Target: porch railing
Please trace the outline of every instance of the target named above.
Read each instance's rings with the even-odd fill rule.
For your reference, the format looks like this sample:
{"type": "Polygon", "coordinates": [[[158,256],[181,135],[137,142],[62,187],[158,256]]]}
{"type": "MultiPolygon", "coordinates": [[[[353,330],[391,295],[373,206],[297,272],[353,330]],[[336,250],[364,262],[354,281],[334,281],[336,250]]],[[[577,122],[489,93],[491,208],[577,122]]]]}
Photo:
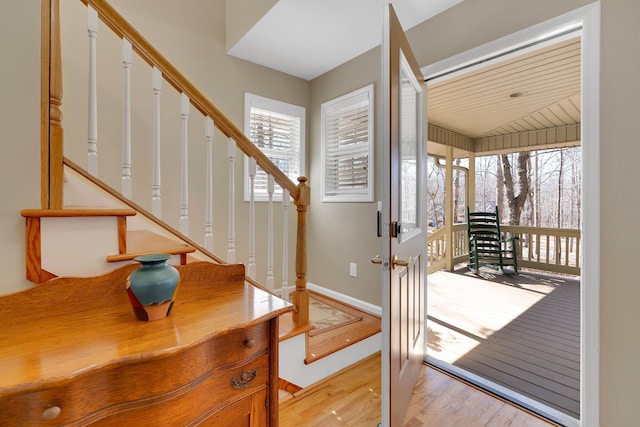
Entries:
{"type": "MultiPolygon", "coordinates": [[[[269,218],[261,221],[268,235],[268,245],[273,245],[273,205],[274,185],[282,188],[283,229],[287,229],[289,195],[297,209],[297,229],[295,255],[295,289],[291,298],[296,308],[293,317],[295,323],[308,323],[308,295],[306,287],[306,215],[310,200],[309,188],[305,177],[298,178],[298,184],[294,183],[185,77],[104,0],[81,0],[88,8],[89,61],[88,140],[88,173],[98,177],[98,151],[96,61],[96,39],[99,19],[122,40],[122,65],[124,72],[123,132],[121,169],[122,195],[131,199],[131,105],[129,100],[132,53],[136,54],[152,69],[150,101],[154,103],[152,152],[153,180],[151,192],[151,214],[161,218],[160,139],[160,101],[163,83],[167,84],[180,95],[181,144],[180,171],[179,182],[180,194],[179,199],[180,221],[174,227],[189,239],[190,208],[188,188],[189,174],[187,125],[191,107],[204,117],[205,128],[199,140],[204,140],[206,145],[205,180],[202,184],[205,201],[199,204],[206,206],[204,215],[206,226],[201,240],[205,249],[211,251],[213,246],[213,175],[211,156],[215,128],[224,135],[229,168],[227,177],[228,185],[228,213],[226,262],[237,262],[235,234],[236,225],[234,169],[237,162],[236,149],[247,156],[251,171],[257,166],[268,175],[269,218]]],[[[50,30],[48,44],[53,47],[47,52],[50,71],[47,100],[48,120],[51,138],[43,139],[43,157],[50,159],[43,167],[42,187],[48,196],[42,200],[43,208],[61,208],[63,204],[62,175],[63,168],[61,115],[62,95],[61,86],[62,74],[59,23],[59,0],[43,0],[43,22],[46,7],[50,7],[46,31],[50,30]]],[[[255,283],[255,243],[254,191],[250,191],[250,223],[246,226],[251,231],[247,264],[248,278],[255,283]]],[[[288,292],[287,273],[288,247],[284,240],[281,285],[278,289],[285,298],[288,292]]],[[[274,291],[273,257],[268,255],[267,277],[262,281],[270,291],[274,291]]],[[[270,247],[265,251],[272,255],[274,249],[270,247]]]]}
{"type": "MultiPolygon", "coordinates": [[[[500,225],[501,230],[508,235],[517,237],[516,243],[517,247],[518,266],[552,272],[576,275],[580,275],[580,267],[581,235],[580,230],[574,229],[541,228],[507,225],[500,225]]],[[[445,267],[445,261],[447,254],[447,239],[443,227],[429,234],[428,239],[428,256],[429,261],[428,272],[432,273],[445,267]]],[[[468,261],[468,248],[467,225],[463,223],[452,225],[453,243],[453,265],[468,261]]]]}

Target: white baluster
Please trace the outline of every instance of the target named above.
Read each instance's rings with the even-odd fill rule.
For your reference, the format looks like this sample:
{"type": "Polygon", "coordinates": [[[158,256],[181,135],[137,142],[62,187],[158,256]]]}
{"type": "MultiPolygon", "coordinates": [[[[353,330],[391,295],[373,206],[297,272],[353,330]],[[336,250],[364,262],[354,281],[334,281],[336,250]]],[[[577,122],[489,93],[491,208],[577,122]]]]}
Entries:
{"type": "Polygon", "coordinates": [[[206,173],[205,206],[205,237],[204,244],[205,248],[213,253],[214,247],[213,220],[213,146],[214,124],[211,118],[205,117],[206,173]]]}
{"type": "Polygon", "coordinates": [[[273,223],[273,204],[274,182],[274,176],[268,175],[267,187],[268,199],[268,227],[267,258],[267,272],[266,285],[268,290],[273,291],[274,289],[273,254],[273,242],[274,238],[273,223]]]}
{"type": "Polygon", "coordinates": [[[123,120],[122,151],[122,165],[121,188],[121,192],[124,197],[131,199],[132,195],[131,162],[131,80],[130,73],[132,61],[132,46],[130,42],[123,38],[122,45],[122,59],[124,74],[123,120]]]}
{"type": "Polygon", "coordinates": [[[255,159],[250,157],[248,160],[249,167],[250,187],[249,214],[249,250],[248,257],[247,274],[251,279],[255,279],[256,275],[255,252],[255,188],[254,190],[255,183],[255,179],[257,168],[255,159]]]}
{"type": "Polygon", "coordinates": [[[88,25],[89,47],[89,77],[88,100],[88,164],[87,169],[90,174],[97,177],[98,173],[98,159],[97,114],[97,77],[96,54],[96,43],[98,28],[98,14],[92,7],[88,6],[88,25]]]}
{"type": "Polygon", "coordinates": [[[181,233],[187,236],[189,235],[188,188],[188,119],[190,111],[190,102],[188,96],[182,92],[181,97],[181,144],[181,195],[180,218],[180,229],[181,233]]]}
{"type": "Polygon", "coordinates": [[[282,281],[282,285],[281,298],[287,301],[289,300],[288,277],[288,244],[289,216],[288,212],[289,206],[289,194],[283,187],[282,194],[283,222],[283,229],[282,233],[283,245],[282,281]]]}
{"type": "Polygon", "coordinates": [[[229,175],[228,173],[229,185],[229,200],[228,241],[227,263],[236,263],[235,234],[235,182],[234,175],[236,150],[236,146],[233,139],[229,138],[228,147],[229,175]]]}
{"type": "Polygon", "coordinates": [[[162,75],[159,69],[154,66],[152,74],[152,85],[154,97],[153,137],[153,150],[152,181],[152,214],[161,219],[161,183],[160,168],[161,164],[160,141],[160,96],[162,88],[162,75]]]}

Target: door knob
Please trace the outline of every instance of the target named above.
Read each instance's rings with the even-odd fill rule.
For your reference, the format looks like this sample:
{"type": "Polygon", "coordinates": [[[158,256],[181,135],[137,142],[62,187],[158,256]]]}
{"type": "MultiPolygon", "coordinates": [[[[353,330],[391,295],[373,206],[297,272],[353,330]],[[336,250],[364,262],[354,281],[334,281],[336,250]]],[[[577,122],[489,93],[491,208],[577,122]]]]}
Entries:
{"type": "Polygon", "coordinates": [[[392,259],[391,260],[392,268],[394,269],[398,266],[403,266],[405,267],[409,266],[412,260],[412,257],[410,257],[406,260],[401,260],[396,256],[398,255],[393,255],[392,259]]]}

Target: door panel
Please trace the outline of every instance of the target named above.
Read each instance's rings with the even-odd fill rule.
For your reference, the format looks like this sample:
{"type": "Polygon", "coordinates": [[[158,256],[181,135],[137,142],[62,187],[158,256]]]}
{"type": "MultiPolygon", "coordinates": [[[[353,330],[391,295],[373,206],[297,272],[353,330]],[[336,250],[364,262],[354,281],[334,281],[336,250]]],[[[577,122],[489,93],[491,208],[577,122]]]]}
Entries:
{"type": "Polygon", "coordinates": [[[411,394],[424,356],[425,325],[424,321],[426,230],[426,194],[424,182],[426,143],[423,139],[423,106],[425,85],[416,60],[391,5],[385,5],[385,17],[383,47],[383,76],[382,199],[382,307],[383,311],[382,412],[382,425],[395,427],[402,425],[411,394]]]}

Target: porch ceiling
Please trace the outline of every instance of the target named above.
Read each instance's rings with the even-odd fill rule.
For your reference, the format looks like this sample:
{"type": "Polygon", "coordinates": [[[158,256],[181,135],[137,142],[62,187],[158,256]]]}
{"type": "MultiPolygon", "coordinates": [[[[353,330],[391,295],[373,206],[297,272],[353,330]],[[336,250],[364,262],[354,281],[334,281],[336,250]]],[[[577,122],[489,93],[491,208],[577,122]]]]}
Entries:
{"type": "MultiPolygon", "coordinates": [[[[429,83],[428,98],[429,124],[469,137],[476,144],[488,138],[500,139],[502,135],[511,135],[557,128],[579,128],[580,119],[581,61],[581,46],[579,33],[518,55],[495,61],[467,72],[463,72],[446,79],[440,78],[429,83]]],[[[435,146],[430,151],[442,151],[442,147],[435,146]]],[[[545,140],[540,144],[545,145],[552,141],[545,140]]],[[[527,146],[538,145],[528,141],[527,146]]]]}

